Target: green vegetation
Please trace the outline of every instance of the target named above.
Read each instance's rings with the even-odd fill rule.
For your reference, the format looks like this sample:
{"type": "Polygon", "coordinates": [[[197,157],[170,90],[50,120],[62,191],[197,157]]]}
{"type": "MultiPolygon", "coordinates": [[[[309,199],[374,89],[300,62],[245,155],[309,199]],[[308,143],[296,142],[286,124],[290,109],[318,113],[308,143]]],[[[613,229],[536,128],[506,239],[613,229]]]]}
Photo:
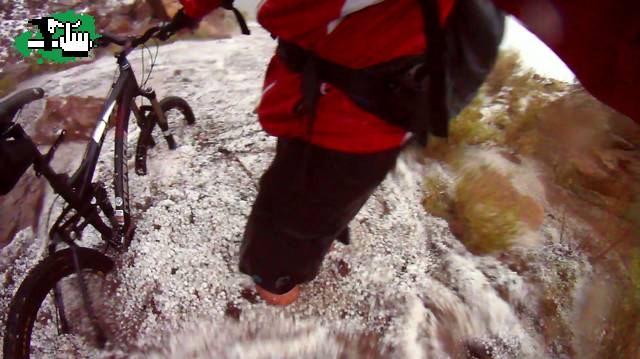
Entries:
{"type": "Polygon", "coordinates": [[[573,336],[571,325],[572,324],[564,314],[570,309],[573,303],[573,299],[570,294],[575,290],[577,278],[577,269],[572,262],[557,258],[546,263],[545,278],[538,278],[541,281],[543,292],[540,309],[545,324],[544,331],[544,335],[547,341],[552,344],[553,352],[561,356],[575,357],[576,354],[572,348],[571,339],[573,336]]]}
{"type": "Polygon", "coordinates": [[[423,201],[423,205],[428,212],[434,215],[445,219],[449,219],[451,215],[451,200],[447,192],[448,190],[448,184],[442,176],[430,176],[426,178],[424,186],[425,188],[425,197],[423,201]]]}
{"type": "MultiPolygon", "coordinates": [[[[426,179],[424,206],[426,210],[449,221],[451,230],[471,252],[479,254],[500,254],[499,259],[515,260],[515,270],[539,286],[542,292],[538,299],[540,328],[551,352],[560,357],[572,357],[580,354],[579,340],[590,340],[598,357],[637,358],[640,351],[640,230],[640,129],[636,124],[601,104],[578,86],[544,78],[522,69],[517,53],[503,52],[475,101],[451,122],[449,141],[437,141],[427,147],[424,155],[438,161],[458,179],[451,189],[438,175],[426,179]],[[508,251],[524,230],[537,230],[545,217],[544,207],[532,199],[517,192],[509,177],[486,165],[471,162],[469,154],[494,148],[498,154],[516,154],[515,163],[522,157],[536,161],[544,185],[550,213],[565,212],[567,217],[589,225],[585,228],[568,228],[564,239],[578,252],[590,258],[590,266],[601,276],[605,276],[607,293],[585,295],[585,303],[596,302],[601,306],[591,319],[596,327],[578,330],[574,325],[580,325],[570,313],[577,308],[573,300],[579,275],[575,260],[561,255],[556,258],[518,258],[517,251],[508,251]],[[591,339],[576,336],[597,335],[591,339]]],[[[590,307],[579,310],[596,310],[590,307]]]]}
{"type": "Polygon", "coordinates": [[[508,82],[521,68],[521,61],[517,52],[513,51],[501,51],[493,70],[485,82],[484,86],[486,90],[486,95],[489,97],[495,96],[499,93],[506,87],[508,82]]]}
{"type": "Polygon", "coordinates": [[[474,101],[457,116],[451,123],[449,140],[452,145],[477,145],[489,142],[497,143],[502,142],[502,132],[488,123],[483,121],[483,116],[480,110],[480,105],[478,101],[474,101]]]}
{"type": "Polygon", "coordinates": [[[526,223],[532,212],[539,212],[532,209],[538,205],[530,198],[519,194],[510,182],[508,178],[487,166],[481,166],[472,170],[468,170],[460,179],[455,189],[455,214],[464,231],[462,240],[467,248],[474,253],[483,254],[501,252],[509,249],[526,229],[526,223]]]}
{"type": "Polygon", "coordinates": [[[426,210],[433,214],[454,222],[461,231],[459,236],[468,249],[476,253],[495,253],[508,250],[527,227],[536,228],[541,222],[541,207],[530,197],[521,196],[514,188],[509,179],[486,166],[481,166],[468,172],[462,166],[468,162],[466,155],[476,148],[512,146],[526,154],[531,153],[538,144],[536,136],[520,136],[529,131],[537,121],[539,112],[548,103],[541,93],[551,91],[543,83],[554,83],[543,79],[529,71],[522,70],[518,53],[508,51],[500,54],[498,62],[477,96],[450,124],[450,135],[446,144],[441,141],[430,142],[425,152],[426,156],[445,162],[450,170],[460,178],[454,189],[444,188],[445,184],[436,177],[428,177],[425,182],[426,193],[423,204],[426,210]],[[504,105],[485,110],[483,108],[496,104],[504,105]],[[454,198],[449,198],[449,192],[455,193],[454,198]]]}
{"type": "Polygon", "coordinates": [[[615,296],[615,301],[612,306],[612,312],[607,319],[607,325],[605,329],[607,334],[603,339],[603,344],[599,353],[600,357],[631,358],[637,358],[638,353],[640,353],[640,248],[635,248],[628,253],[629,261],[628,265],[620,267],[620,273],[617,273],[615,282],[617,289],[615,296]]]}

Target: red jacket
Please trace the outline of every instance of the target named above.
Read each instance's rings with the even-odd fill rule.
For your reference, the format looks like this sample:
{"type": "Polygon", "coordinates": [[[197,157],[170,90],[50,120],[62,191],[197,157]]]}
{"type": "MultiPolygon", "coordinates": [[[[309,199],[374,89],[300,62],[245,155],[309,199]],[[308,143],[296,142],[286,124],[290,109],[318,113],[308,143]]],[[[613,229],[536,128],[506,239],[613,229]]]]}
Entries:
{"type": "MultiPolygon", "coordinates": [[[[566,0],[493,0],[497,5],[517,16],[558,54],[576,74],[587,90],[606,103],[640,122],[640,46],[637,37],[640,32],[638,6],[629,1],[586,0],[579,4],[566,0]],[[551,26],[556,18],[556,29],[551,26]]],[[[418,2],[413,0],[263,0],[258,12],[258,20],[270,33],[315,52],[325,58],[350,67],[359,68],[386,61],[398,56],[423,53],[426,45],[422,25],[422,18],[418,2]]],[[[307,137],[307,118],[295,116],[293,109],[301,98],[300,87],[301,76],[287,70],[275,55],[267,68],[262,99],[258,111],[261,124],[268,133],[277,136],[302,137],[319,146],[350,152],[365,153],[396,147],[401,144],[405,136],[405,131],[389,124],[356,106],[340,90],[326,86],[317,107],[316,119],[311,137],[307,137]]],[[[181,0],[188,16],[200,18],[219,5],[220,0],[181,0]]],[[[456,0],[440,0],[441,20],[446,18],[456,0]]]]}
{"type": "Polygon", "coordinates": [[[519,18],[527,27],[543,41],[569,66],[586,90],[603,102],[640,124],[640,2],[636,0],[510,0],[493,0],[497,6],[519,18]]]}
{"type": "MultiPolygon", "coordinates": [[[[272,34],[297,44],[335,62],[355,68],[360,68],[386,61],[402,55],[415,55],[424,53],[425,41],[419,3],[414,0],[265,0],[259,8],[258,19],[261,25],[272,34]]],[[[258,108],[259,119],[264,130],[275,136],[302,137],[314,144],[324,147],[354,153],[365,153],[398,147],[403,142],[406,133],[403,129],[393,126],[358,107],[340,90],[325,85],[323,89],[324,94],[319,101],[312,133],[308,136],[306,115],[301,118],[294,113],[294,108],[301,98],[300,87],[301,75],[288,71],[278,57],[274,55],[267,69],[262,99],[258,108]]],[[[216,1],[192,0],[182,0],[187,15],[198,18],[217,5],[216,1]]],[[[452,8],[454,0],[440,0],[443,21],[452,8]]]]}

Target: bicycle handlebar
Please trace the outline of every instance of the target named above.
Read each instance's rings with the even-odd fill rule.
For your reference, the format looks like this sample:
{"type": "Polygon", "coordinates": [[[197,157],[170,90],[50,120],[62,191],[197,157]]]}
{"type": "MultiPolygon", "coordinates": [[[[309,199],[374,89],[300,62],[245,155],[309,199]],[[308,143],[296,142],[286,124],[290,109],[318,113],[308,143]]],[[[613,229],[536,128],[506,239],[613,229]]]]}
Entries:
{"type": "Polygon", "coordinates": [[[125,47],[130,50],[137,47],[146,42],[163,28],[161,27],[155,26],[146,30],[142,35],[137,37],[127,36],[122,36],[115,34],[107,32],[103,32],[98,40],[98,46],[103,47],[108,45],[112,43],[118,45],[125,47]]]}
{"type": "Polygon", "coordinates": [[[26,89],[9,96],[6,100],[0,102],[0,127],[3,127],[11,122],[16,113],[26,104],[41,98],[44,96],[44,90],[41,88],[32,88],[26,89]]]}

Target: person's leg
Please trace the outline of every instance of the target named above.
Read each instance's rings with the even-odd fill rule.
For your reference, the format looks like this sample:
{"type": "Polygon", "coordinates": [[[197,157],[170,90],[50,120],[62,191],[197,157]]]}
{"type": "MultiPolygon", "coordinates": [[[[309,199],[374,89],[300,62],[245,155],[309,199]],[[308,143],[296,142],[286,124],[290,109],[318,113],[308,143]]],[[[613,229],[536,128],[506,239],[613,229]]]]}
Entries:
{"type": "Polygon", "coordinates": [[[323,259],[333,240],[344,230],[388,172],[394,167],[400,148],[368,154],[352,154],[321,148],[297,139],[279,139],[276,155],[271,165],[260,180],[260,189],[247,223],[240,253],[240,270],[251,276],[259,287],[271,293],[280,294],[289,292],[300,283],[312,280],[317,275],[323,259]]]}

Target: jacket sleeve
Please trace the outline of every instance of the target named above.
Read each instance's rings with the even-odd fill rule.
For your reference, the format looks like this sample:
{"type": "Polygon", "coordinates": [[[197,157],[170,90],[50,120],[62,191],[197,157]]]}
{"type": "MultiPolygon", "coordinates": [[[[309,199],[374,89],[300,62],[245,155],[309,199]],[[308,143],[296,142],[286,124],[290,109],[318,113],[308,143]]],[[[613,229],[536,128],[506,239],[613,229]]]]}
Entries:
{"type": "Polygon", "coordinates": [[[345,0],[263,0],[258,7],[257,20],[267,30],[274,35],[289,41],[299,41],[313,31],[321,28],[325,28],[329,22],[340,17],[345,0]]]}
{"type": "Polygon", "coordinates": [[[631,0],[617,1],[585,0],[578,2],[567,0],[494,0],[495,4],[518,18],[532,32],[544,42],[569,66],[586,90],[603,102],[640,123],[640,67],[638,63],[640,56],[640,24],[638,20],[640,12],[631,0]]]}
{"type": "Polygon", "coordinates": [[[179,0],[183,7],[185,14],[191,18],[195,20],[199,20],[217,8],[221,5],[221,0],[179,0]]]}

